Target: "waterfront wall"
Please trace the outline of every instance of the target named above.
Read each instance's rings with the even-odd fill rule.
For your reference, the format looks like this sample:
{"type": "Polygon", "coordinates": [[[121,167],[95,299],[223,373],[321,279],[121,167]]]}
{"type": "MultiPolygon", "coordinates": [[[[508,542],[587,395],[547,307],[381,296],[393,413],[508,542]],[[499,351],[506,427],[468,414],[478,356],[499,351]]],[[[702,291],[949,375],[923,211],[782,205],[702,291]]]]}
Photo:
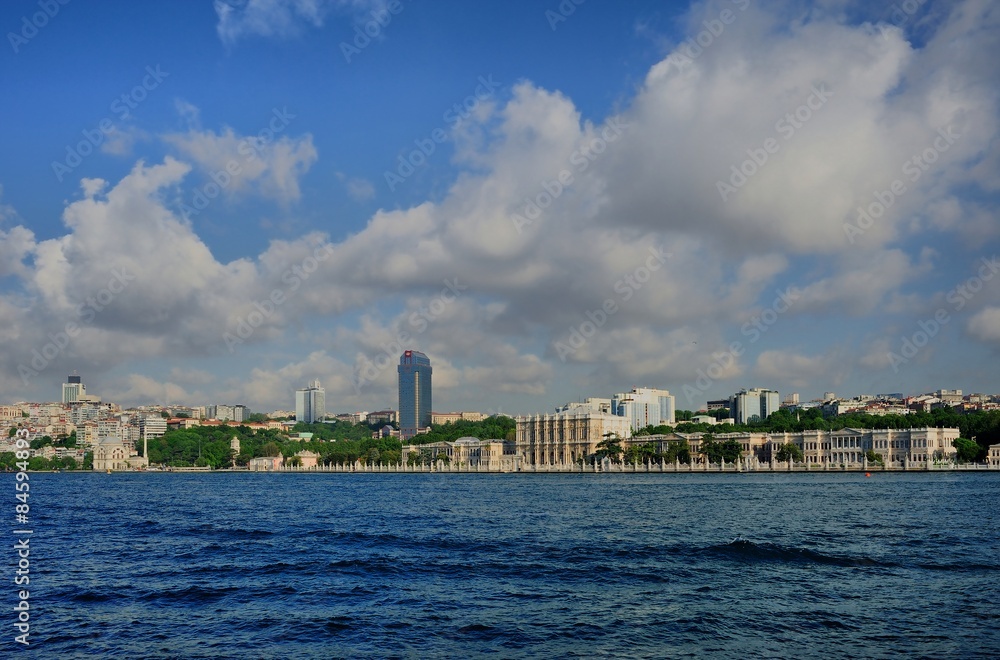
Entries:
{"type": "Polygon", "coordinates": [[[1000,465],[940,463],[914,464],[903,462],[890,465],[853,463],[841,465],[776,462],[760,464],[706,463],[681,464],[677,463],[650,463],[642,464],[612,463],[606,461],[602,464],[591,464],[523,465],[517,470],[500,470],[464,464],[439,463],[432,465],[367,465],[358,463],[322,465],[310,468],[288,467],[268,472],[301,473],[453,473],[680,473],[706,473],[831,472],[890,472],[913,471],[1000,471],[1000,465]]]}

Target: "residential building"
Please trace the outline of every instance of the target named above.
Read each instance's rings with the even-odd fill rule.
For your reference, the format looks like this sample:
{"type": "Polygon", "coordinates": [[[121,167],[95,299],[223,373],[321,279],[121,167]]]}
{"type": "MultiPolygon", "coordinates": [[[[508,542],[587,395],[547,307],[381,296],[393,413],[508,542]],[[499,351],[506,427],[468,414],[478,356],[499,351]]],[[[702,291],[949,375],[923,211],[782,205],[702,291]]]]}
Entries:
{"type": "Polygon", "coordinates": [[[607,437],[627,438],[631,436],[631,424],[628,418],[596,410],[588,406],[582,406],[551,414],[516,417],[516,452],[523,456],[528,465],[568,465],[589,457],[597,451],[597,445],[607,437]]]}
{"type": "Polygon", "coordinates": [[[392,410],[382,410],[368,413],[366,417],[366,423],[370,425],[379,424],[391,424],[396,422],[397,418],[396,411],[392,410]]]}
{"type": "Polygon", "coordinates": [[[403,441],[414,437],[420,429],[429,428],[431,422],[432,400],[432,367],[429,359],[423,352],[407,350],[401,355],[398,367],[398,402],[400,434],[403,441]]]}
{"type": "Polygon", "coordinates": [[[461,412],[437,413],[431,412],[431,424],[438,425],[460,421],[478,422],[486,419],[486,415],[479,412],[461,412]]]}
{"type": "Polygon", "coordinates": [[[295,418],[297,422],[314,423],[322,421],[326,417],[325,391],[318,380],[314,380],[305,388],[297,390],[295,394],[295,418]]]}
{"type": "Polygon", "coordinates": [[[675,425],[675,398],[666,390],[634,387],[630,392],[615,394],[611,400],[611,413],[627,418],[634,432],[649,426],[668,425],[675,425]]]}
{"type": "MultiPolygon", "coordinates": [[[[140,437],[144,440],[163,436],[167,432],[168,422],[161,415],[147,413],[139,419],[139,425],[140,437]]],[[[196,422],[198,420],[191,420],[196,422]]]]}
{"type": "Polygon", "coordinates": [[[779,409],[779,395],[778,391],[756,388],[748,390],[744,389],[731,397],[729,408],[737,424],[745,424],[751,421],[763,420],[779,409]]]}

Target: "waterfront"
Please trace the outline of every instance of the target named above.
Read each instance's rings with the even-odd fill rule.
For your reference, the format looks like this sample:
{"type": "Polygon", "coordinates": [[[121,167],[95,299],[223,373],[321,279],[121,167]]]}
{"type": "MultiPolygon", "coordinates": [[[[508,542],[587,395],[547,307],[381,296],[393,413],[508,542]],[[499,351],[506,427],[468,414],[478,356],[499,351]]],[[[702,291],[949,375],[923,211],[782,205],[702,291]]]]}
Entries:
{"type": "MultiPolygon", "coordinates": [[[[1000,473],[863,473],[615,474],[32,474],[32,656],[228,658],[554,656],[657,657],[684,655],[870,657],[896,655],[994,657],[999,654],[1000,522],[992,513],[1000,495],[1000,473]]],[[[13,634],[6,634],[0,652],[10,655],[13,634]]],[[[13,495],[13,474],[2,480],[13,495]]]]}

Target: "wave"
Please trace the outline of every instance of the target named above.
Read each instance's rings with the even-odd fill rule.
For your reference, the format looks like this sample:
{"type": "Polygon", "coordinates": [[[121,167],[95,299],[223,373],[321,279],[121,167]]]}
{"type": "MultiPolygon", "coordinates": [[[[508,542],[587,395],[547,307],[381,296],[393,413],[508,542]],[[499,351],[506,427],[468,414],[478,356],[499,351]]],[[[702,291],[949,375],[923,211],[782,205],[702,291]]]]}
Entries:
{"type": "Polygon", "coordinates": [[[847,567],[896,567],[897,563],[881,561],[867,556],[855,556],[823,553],[805,548],[789,547],[767,542],[755,543],[740,536],[728,543],[709,546],[703,550],[703,554],[727,559],[751,562],[763,562],[802,564],[820,564],[847,567]]]}

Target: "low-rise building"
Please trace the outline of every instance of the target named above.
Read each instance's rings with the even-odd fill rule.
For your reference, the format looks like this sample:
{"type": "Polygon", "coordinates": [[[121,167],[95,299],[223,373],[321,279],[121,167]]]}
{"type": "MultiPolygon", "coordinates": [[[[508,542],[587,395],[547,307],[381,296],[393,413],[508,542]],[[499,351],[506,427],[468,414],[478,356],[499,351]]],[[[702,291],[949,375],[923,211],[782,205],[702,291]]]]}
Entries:
{"type": "Polygon", "coordinates": [[[992,467],[1000,467],[1000,444],[989,445],[987,456],[987,460],[988,464],[992,467]]]}
{"type": "Polygon", "coordinates": [[[250,472],[265,471],[274,471],[283,469],[284,463],[284,458],[280,455],[276,457],[261,457],[250,459],[248,466],[250,472]]]}
{"type": "Polygon", "coordinates": [[[517,471],[523,462],[517,453],[515,443],[496,439],[482,440],[471,437],[464,437],[451,442],[447,441],[417,445],[405,445],[402,449],[402,456],[405,462],[412,454],[417,454],[421,459],[431,463],[446,459],[449,464],[459,466],[492,471],[517,471]]]}

